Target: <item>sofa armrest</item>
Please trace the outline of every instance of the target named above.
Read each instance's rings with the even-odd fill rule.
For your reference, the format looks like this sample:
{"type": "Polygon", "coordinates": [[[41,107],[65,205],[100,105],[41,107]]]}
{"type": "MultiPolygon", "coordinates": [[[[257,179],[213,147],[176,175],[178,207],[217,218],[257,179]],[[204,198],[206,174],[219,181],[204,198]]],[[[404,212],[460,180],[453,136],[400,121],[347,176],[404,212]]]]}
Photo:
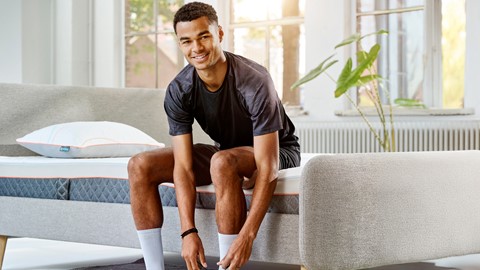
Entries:
{"type": "Polygon", "coordinates": [[[355,269],[402,263],[415,262],[480,252],[480,194],[480,151],[458,151],[454,152],[430,152],[384,153],[323,155],[312,158],[303,168],[300,192],[300,250],[301,260],[307,269],[355,269]]]}

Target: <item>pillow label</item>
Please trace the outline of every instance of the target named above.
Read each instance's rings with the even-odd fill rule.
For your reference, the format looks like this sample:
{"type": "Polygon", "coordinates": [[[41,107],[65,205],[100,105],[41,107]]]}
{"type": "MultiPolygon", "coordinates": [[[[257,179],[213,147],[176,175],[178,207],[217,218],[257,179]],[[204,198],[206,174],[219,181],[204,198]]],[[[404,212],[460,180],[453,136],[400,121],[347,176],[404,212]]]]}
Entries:
{"type": "Polygon", "coordinates": [[[70,150],[70,146],[61,146],[59,150],[61,152],[69,152],[70,150]]]}

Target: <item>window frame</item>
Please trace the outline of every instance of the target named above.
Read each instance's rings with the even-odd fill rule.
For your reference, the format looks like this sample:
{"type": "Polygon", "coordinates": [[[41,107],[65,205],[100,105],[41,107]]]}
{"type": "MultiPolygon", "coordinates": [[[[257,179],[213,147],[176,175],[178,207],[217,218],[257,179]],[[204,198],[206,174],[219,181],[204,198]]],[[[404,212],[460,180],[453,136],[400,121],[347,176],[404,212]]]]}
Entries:
{"type": "MultiPolygon", "coordinates": [[[[442,58],[442,50],[441,46],[442,32],[441,18],[442,11],[441,0],[425,0],[423,5],[424,19],[425,63],[423,85],[423,103],[429,108],[443,109],[443,105],[442,58]]],[[[366,12],[362,14],[357,13],[357,0],[350,0],[350,6],[352,19],[348,28],[348,36],[355,33],[357,29],[357,17],[369,15],[379,15],[392,14],[392,12],[380,13],[376,11],[366,12]]],[[[348,52],[347,57],[355,58],[356,52],[356,48],[353,46],[348,52]]],[[[352,97],[357,100],[357,90],[351,90],[352,97]]],[[[346,103],[348,111],[354,108],[352,104],[346,103]]]]}
{"type": "MultiPolygon", "coordinates": [[[[122,57],[123,61],[122,72],[122,81],[123,85],[126,85],[127,79],[127,66],[126,62],[127,58],[127,49],[126,42],[127,38],[136,37],[140,37],[152,35],[154,36],[154,43],[156,48],[154,51],[154,72],[155,76],[154,81],[154,88],[159,88],[159,67],[158,44],[158,36],[162,34],[166,35],[171,34],[175,35],[175,29],[162,30],[158,30],[159,21],[157,16],[159,12],[159,2],[156,0],[152,0],[153,8],[153,27],[154,31],[147,31],[141,32],[135,31],[127,32],[126,19],[125,17],[126,13],[126,2],[130,0],[124,0],[122,5],[123,19],[122,24],[124,27],[122,33],[122,57]]],[[[177,57],[182,60],[178,63],[182,63],[182,67],[178,66],[179,70],[185,65],[185,59],[179,48],[177,57]]],[[[185,3],[188,1],[184,1],[185,3]]]]}
{"type": "MultiPolygon", "coordinates": [[[[244,28],[258,27],[264,30],[266,34],[265,47],[265,57],[266,55],[265,63],[259,63],[269,70],[270,64],[270,46],[269,37],[271,33],[271,28],[277,26],[281,27],[287,25],[297,25],[301,27],[305,27],[305,14],[302,16],[289,17],[285,18],[268,20],[257,21],[247,22],[233,22],[232,14],[233,12],[233,0],[227,0],[222,9],[224,12],[223,16],[224,18],[224,25],[227,25],[224,38],[226,42],[226,48],[233,52],[234,48],[233,44],[234,42],[232,33],[235,29],[244,28]]],[[[301,106],[301,97],[299,89],[295,90],[300,104],[293,104],[293,107],[301,106]]],[[[301,76],[300,71],[303,67],[299,66],[299,79],[301,76]]],[[[302,53],[303,52],[299,52],[299,58],[302,53]]],[[[282,87],[285,89],[285,86],[282,87]]],[[[279,98],[283,99],[282,97],[279,98]]]]}

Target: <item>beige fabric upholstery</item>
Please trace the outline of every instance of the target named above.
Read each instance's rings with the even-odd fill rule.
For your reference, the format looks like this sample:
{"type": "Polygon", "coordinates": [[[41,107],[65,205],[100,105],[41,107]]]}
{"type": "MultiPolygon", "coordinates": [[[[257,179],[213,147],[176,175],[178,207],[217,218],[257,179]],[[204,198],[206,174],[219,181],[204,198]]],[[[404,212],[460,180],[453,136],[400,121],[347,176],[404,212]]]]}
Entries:
{"type": "MultiPolygon", "coordinates": [[[[34,153],[17,145],[15,140],[35,130],[49,125],[75,121],[110,121],[124,123],[140,129],[160,142],[170,145],[170,137],[168,133],[168,125],[163,105],[165,90],[159,89],[109,88],[70,86],[38,85],[30,84],[14,84],[0,83],[0,155],[33,155],[34,153]]],[[[212,142],[196,124],[194,134],[196,142],[212,142]]]]}
{"type": "Polygon", "coordinates": [[[480,252],[480,151],[456,152],[426,152],[328,155],[315,157],[307,163],[302,173],[302,179],[300,209],[300,250],[302,262],[309,269],[355,269],[400,263],[412,262],[480,252]]]}

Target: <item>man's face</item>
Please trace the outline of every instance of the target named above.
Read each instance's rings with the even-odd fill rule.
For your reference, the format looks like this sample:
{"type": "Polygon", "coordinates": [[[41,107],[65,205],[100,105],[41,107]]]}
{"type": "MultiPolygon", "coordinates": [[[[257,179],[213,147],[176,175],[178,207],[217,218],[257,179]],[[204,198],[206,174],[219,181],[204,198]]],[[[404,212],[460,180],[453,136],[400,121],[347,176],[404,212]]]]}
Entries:
{"type": "Polygon", "coordinates": [[[218,26],[214,24],[210,24],[208,18],[205,16],[188,22],[178,22],[176,26],[176,30],[180,48],[188,62],[198,70],[203,70],[208,69],[214,66],[220,58],[222,54],[220,43],[223,37],[223,30],[218,26]]]}

